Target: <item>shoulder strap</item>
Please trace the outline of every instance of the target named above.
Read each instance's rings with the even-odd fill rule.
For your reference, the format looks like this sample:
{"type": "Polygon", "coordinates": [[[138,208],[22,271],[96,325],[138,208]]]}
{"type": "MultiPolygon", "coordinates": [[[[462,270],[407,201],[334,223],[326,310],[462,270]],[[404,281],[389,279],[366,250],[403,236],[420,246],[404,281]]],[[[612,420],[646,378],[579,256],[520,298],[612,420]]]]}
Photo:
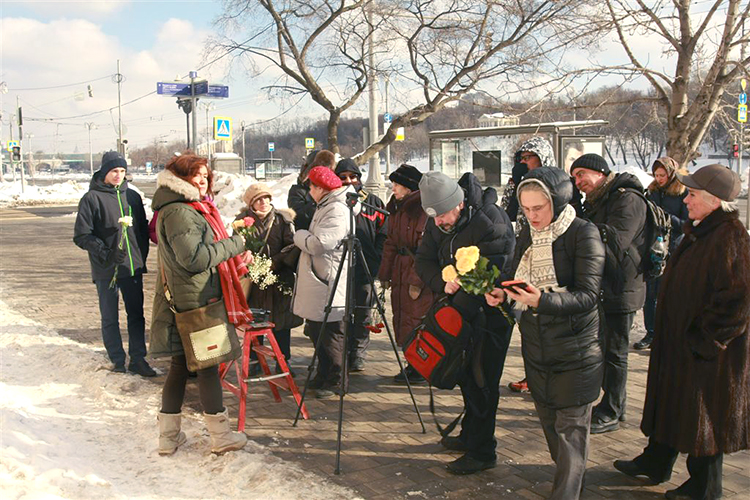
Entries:
{"type": "Polygon", "coordinates": [[[161,262],[161,259],[158,259],[158,263],[162,279],[163,289],[165,297],[169,303],[170,309],[173,313],[177,313],[173,298],[167,284],[167,281],[164,269],[161,262]]]}

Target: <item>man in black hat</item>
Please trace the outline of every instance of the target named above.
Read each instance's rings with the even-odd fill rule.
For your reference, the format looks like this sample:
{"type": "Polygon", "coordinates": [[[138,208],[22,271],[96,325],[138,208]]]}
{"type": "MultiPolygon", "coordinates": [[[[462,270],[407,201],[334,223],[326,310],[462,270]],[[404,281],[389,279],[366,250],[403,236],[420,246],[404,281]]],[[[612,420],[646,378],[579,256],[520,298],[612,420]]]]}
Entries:
{"type": "MultiPolygon", "coordinates": [[[[336,164],[335,172],[341,180],[343,185],[351,185],[358,192],[360,201],[365,202],[355,220],[356,236],[360,242],[371,277],[377,277],[382,257],[384,244],[387,237],[387,225],[385,215],[366,206],[370,205],[385,210],[385,204],[376,194],[369,193],[362,188],[361,177],[361,171],[355,162],[350,158],[344,158],[336,164]]],[[[355,267],[355,296],[356,306],[354,314],[354,324],[348,340],[349,356],[349,370],[357,372],[363,371],[365,366],[365,353],[370,341],[369,330],[364,326],[370,322],[372,308],[375,302],[373,287],[368,280],[362,263],[358,261],[355,267]]]]}
{"type": "Polygon", "coordinates": [[[589,153],[581,156],[572,163],[571,173],[579,190],[585,194],[584,217],[597,225],[606,248],[606,260],[604,277],[602,283],[602,293],[604,314],[600,334],[605,363],[603,386],[604,394],[602,399],[592,412],[591,434],[619,430],[619,422],[625,420],[627,371],[629,342],[629,335],[636,312],[643,307],[645,300],[645,284],[641,267],[641,256],[645,253],[646,239],[645,227],[647,211],[646,202],[638,193],[643,193],[643,186],[633,174],[611,172],[606,160],[598,154],[589,153]]]}
{"type": "Polygon", "coordinates": [[[630,476],[646,476],[654,483],[669,481],[678,453],[686,453],[689,479],[677,488],[666,492],[666,498],[712,500],[722,497],[722,466],[724,454],[750,449],[750,237],[731,203],[740,192],[740,177],[722,164],[704,166],[691,175],[677,175],[680,182],[690,189],[685,201],[692,222],[684,225],[684,239],[671,255],[660,283],[660,299],[654,324],[656,334],[652,345],[641,431],[650,438],[644,452],[632,460],[614,461],[615,468],[630,476]]]}
{"type": "Polygon", "coordinates": [[[129,371],[147,377],[153,377],[157,373],[146,363],[145,322],[143,310],[143,275],[146,271],[146,263],[149,247],[148,222],[141,197],[136,191],[129,189],[125,176],[128,162],[118,152],[110,151],[103,155],[100,169],[92,177],[89,191],[80,199],[74,231],[74,243],[88,252],[93,279],[98,292],[103,342],[108,355],[114,366],[113,372],[126,373],[125,363],[126,358],[119,326],[119,289],[122,295],[127,315],[128,335],[129,371]]]}

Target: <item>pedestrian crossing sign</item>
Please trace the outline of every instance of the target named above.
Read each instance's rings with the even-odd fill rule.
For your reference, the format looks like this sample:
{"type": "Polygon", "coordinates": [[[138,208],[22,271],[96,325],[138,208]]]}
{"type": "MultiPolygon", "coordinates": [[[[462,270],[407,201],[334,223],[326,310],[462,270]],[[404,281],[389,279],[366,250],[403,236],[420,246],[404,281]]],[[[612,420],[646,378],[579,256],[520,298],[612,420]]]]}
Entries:
{"type": "Polygon", "coordinates": [[[214,116],[214,139],[217,140],[232,141],[232,119],[228,117],[224,117],[214,116]]]}
{"type": "Polygon", "coordinates": [[[7,151],[12,152],[13,148],[13,147],[17,147],[19,146],[19,142],[14,140],[9,140],[7,143],[7,151]]]}

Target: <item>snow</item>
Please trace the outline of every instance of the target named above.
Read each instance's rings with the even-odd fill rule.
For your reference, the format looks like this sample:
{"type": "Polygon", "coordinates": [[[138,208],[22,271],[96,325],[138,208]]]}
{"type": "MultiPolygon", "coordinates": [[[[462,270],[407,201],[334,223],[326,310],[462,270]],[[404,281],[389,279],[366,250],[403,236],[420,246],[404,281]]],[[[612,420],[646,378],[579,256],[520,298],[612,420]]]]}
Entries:
{"type": "Polygon", "coordinates": [[[89,183],[80,183],[74,180],[69,180],[47,186],[32,186],[27,184],[22,193],[20,180],[13,182],[6,181],[0,182],[0,207],[9,207],[39,205],[77,205],[79,200],[88,190],[89,183]]]}
{"type": "Polygon", "coordinates": [[[641,184],[646,188],[650,185],[654,178],[651,174],[643,170],[639,167],[635,166],[623,166],[616,170],[620,173],[629,173],[637,177],[641,184]]]}
{"type": "Polygon", "coordinates": [[[0,425],[2,432],[0,443],[0,489],[3,499],[131,499],[183,498],[290,499],[313,500],[355,498],[355,493],[271,455],[267,448],[250,441],[244,450],[218,456],[210,453],[210,442],[200,414],[184,412],[182,421],[188,440],[172,457],[160,457],[157,452],[157,415],[161,389],[138,377],[111,372],[103,349],[76,342],[10,310],[0,301],[0,370],[0,425]]]}

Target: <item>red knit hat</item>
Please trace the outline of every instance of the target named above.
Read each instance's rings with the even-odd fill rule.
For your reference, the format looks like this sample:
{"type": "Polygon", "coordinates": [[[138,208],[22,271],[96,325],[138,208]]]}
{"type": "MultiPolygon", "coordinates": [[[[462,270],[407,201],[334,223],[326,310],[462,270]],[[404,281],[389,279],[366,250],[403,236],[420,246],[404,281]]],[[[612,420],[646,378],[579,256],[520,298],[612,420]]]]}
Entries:
{"type": "Polygon", "coordinates": [[[318,166],[311,169],[309,173],[309,179],[311,183],[328,191],[331,191],[342,187],[342,183],[340,179],[329,167],[318,166]]]}

